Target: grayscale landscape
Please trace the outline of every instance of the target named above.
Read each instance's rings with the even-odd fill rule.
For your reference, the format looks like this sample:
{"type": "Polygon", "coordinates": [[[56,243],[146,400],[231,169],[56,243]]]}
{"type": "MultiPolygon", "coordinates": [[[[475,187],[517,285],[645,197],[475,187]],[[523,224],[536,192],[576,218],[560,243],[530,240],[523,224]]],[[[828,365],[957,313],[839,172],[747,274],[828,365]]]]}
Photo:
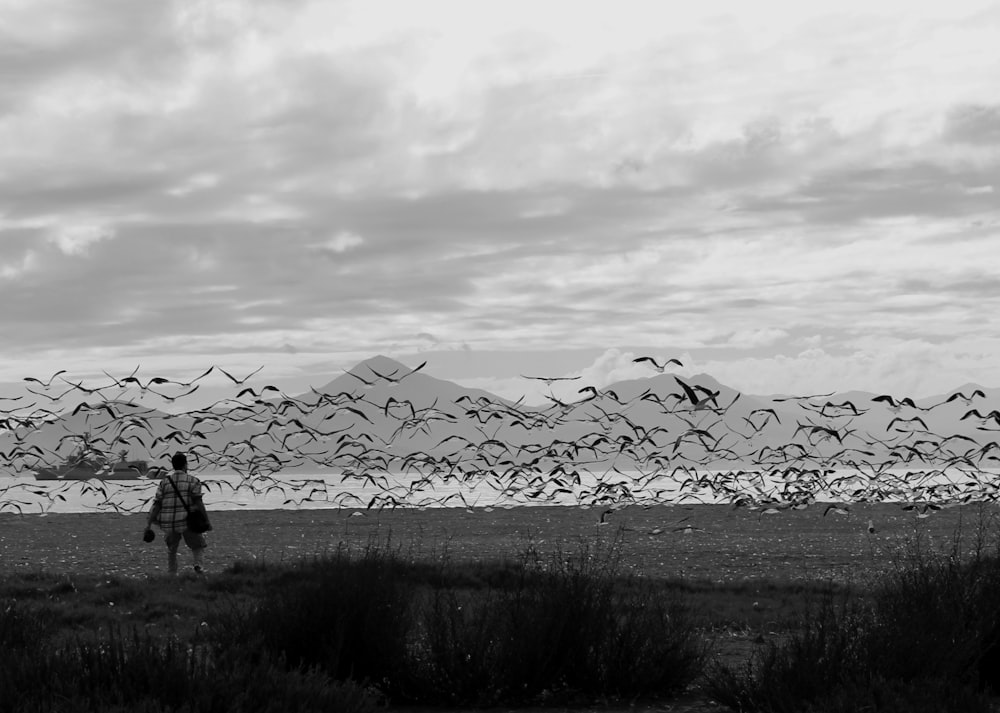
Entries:
{"type": "Polygon", "coordinates": [[[1000,10],[995,2],[734,2],[377,0],[145,3],[44,0],[0,3],[0,471],[0,711],[182,712],[513,710],[810,713],[992,711],[1000,698],[1000,532],[997,525],[1000,466],[1000,102],[1000,10]],[[202,541],[158,515],[183,454],[214,526],[202,541]],[[167,557],[180,537],[180,566],[167,557]]]}

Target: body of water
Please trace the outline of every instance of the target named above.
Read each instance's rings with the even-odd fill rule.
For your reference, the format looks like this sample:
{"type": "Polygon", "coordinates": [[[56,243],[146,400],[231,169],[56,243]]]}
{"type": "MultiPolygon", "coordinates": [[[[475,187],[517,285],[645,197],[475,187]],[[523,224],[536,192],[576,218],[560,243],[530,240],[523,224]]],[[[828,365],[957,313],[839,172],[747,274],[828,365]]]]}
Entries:
{"type": "MultiPolygon", "coordinates": [[[[649,475],[625,471],[554,473],[483,473],[470,477],[381,473],[359,476],[325,473],[246,477],[233,474],[198,474],[205,486],[205,502],[211,510],[418,507],[457,507],[474,509],[542,505],[609,507],[617,504],[728,503],[759,507],[792,507],[812,502],[900,502],[949,503],[997,499],[998,470],[887,470],[875,475],[849,470],[789,470],[688,472],[649,475]]],[[[0,476],[0,513],[42,514],[91,512],[132,513],[147,510],[158,486],[155,480],[123,481],[38,481],[29,476],[0,476]]]]}

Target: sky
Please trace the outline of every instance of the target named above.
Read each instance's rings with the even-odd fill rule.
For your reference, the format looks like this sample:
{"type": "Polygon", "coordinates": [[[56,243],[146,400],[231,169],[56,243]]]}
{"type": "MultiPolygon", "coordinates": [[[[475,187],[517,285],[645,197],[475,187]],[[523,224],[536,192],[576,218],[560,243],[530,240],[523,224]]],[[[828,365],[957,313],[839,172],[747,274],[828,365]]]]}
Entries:
{"type": "Polygon", "coordinates": [[[136,3],[131,0],[0,0],[0,390],[66,368],[66,377],[93,383],[113,374],[194,376],[214,364],[288,389],[324,383],[368,356],[384,354],[432,375],[537,403],[546,385],[523,376],[579,375],[593,386],[656,373],[637,356],[681,359],[677,374],[709,373],[732,387],[758,394],[860,389],[925,397],[971,382],[1000,387],[1000,42],[1000,4],[993,2],[643,2],[409,0],[136,3]]]}

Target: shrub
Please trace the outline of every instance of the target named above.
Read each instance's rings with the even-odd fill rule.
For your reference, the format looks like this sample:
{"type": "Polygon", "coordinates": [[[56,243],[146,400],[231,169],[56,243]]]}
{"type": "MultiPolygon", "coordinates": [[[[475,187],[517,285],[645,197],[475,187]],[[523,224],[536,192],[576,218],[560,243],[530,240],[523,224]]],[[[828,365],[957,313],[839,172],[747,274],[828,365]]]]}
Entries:
{"type": "MultiPolygon", "coordinates": [[[[599,699],[667,698],[691,684],[703,660],[704,646],[674,587],[619,574],[619,549],[595,550],[585,547],[571,557],[557,554],[544,560],[535,553],[496,562],[409,561],[388,546],[371,543],[362,553],[340,550],[303,562],[232,573],[233,582],[195,590],[194,595],[211,592],[214,610],[189,638],[124,627],[111,615],[110,598],[138,601],[148,596],[141,584],[103,579],[91,589],[72,588],[57,599],[19,603],[11,599],[0,611],[0,711],[116,711],[205,713],[291,711],[371,711],[387,696],[397,703],[470,705],[536,703],[590,704],[599,699]]],[[[149,621],[145,609],[129,615],[149,621]]],[[[178,606],[191,604],[179,593],[178,606]]]]}
{"type": "Polygon", "coordinates": [[[468,590],[435,587],[422,610],[418,637],[411,648],[413,694],[428,702],[470,705],[536,702],[550,703],[613,697],[660,697],[675,694],[687,686],[698,674],[705,650],[684,607],[650,584],[618,576],[616,553],[593,553],[585,548],[576,558],[554,557],[546,566],[536,570],[523,563],[519,578],[505,580],[507,586],[468,590]]]}
{"type": "Polygon", "coordinates": [[[254,611],[235,611],[220,620],[219,627],[227,641],[218,640],[225,646],[240,641],[242,646],[258,646],[273,658],[286,660],[290,667],[318,667],[335,679],[369,680],[380,683],[399,676],[396,667],[404,662],[408,632],[411,626],[411,586],[406,577],[404,564],[389,550],[370,545],[360,558],[353,558],[345,551],[313,560],[277,586],[272,587],[254,611]]]}
{"type": "Polygon", "coordinates": [[[968,712],[989,709],[986,693],[996,672],[984,671],[983,663],[995,655],[1000,624],[996,603],[1000,597],[1000,559],[978,546],[964,557],[957,543],[949,553],[927,553],[918,540],[897,567],[875,582],[864,602],[847,594],[838,607],[830,600],[808,615],[802,628],[779,644],[771,644],[740,668],[717,665],[708,670],[705,689],[714,699],[735,709],[751,711],[846,711],[850,710],[968,712]]]}
{"type": "Polygon", "coordinates": [[[779,644],[770,642],[742,666],[734,667],[715,664],[708,669],[704,688],[715,700],[734,709],[750,711],[801,711],[807,709],[807,705],[822,699],[838,689],[842,682],[852,680],[864,668],[863,655],[859,647],[859,634],[863,627],[865,611],[845,593],[843,600],[837,601],[831,596],[824,597],[817,608],[808,612],[801,628],[779,644]]]}
{"type": "Polygon", "coordinates": [[[704,646],[685,607],[653,583],[619,575],[617,550],[592,551],[585,547],[571,558],[557,555],[546,561],[529,557],[486,564],[456,564],[443,557],[433,564],[407,561],[392,550],[371,543],[361,556],[340,551],[274,575],[281,584],[272,588],[257,607],[234,606],[211,623],[212,646],[220,654],[236,646],[256,650],[294,667],[317,667],[336,679],[369,682],[397,703],[474,705],[593,700],[611,697],[665,697],[676,693],[695,680],[704,657],[704,646]]]}
{"type": "Polygon", "coordinates": [[[34,612],[8,608],[0,618],[0,633],[14,633],[0,652],[0,713],[16,713],[76,711],[159,713],[169,711],[196,713],[223,713],[234,710],[243,713],[319,713],[329,711],[368,713],[378,708],[378,698],[354,682],[334,682],[317,670],[290,669],[282,662],[272,662],[268,657],[242,655],[237,649],[224,656],[213,656],[206,647],[184,645],[175,640],[164,642],[111,629],[98,639],[48,646],[40,638],[27,643],[17,632],[39,632],[40,619],[34,612]]]}
{"type": "Polygon", "coordinates": [[[6,663],[8,657],[15,658],[20,656],[25,649],[35,648],[55,630],[54,618],[44,610],[37,606],[27,607],[14,600],[0,601],[0,664],[6,663]]]}

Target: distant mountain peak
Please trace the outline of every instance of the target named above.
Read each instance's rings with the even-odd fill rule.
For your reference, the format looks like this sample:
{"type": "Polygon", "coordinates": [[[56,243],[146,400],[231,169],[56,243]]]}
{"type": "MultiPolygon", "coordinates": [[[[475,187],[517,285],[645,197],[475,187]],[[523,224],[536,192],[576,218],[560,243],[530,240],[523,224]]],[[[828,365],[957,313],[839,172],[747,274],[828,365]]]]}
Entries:
{"type": "Polygon", "coordinates": [[[700,384],[707,387],[721,387],[726,386],[707,373],[699,373],[689,378],[688,381],[700,384]]]}
{"type": "Polygon", "coordinates": [[[948,395],[959,393],[970,394],[975,391],[985,389],[982,385],[975,383],[969,382],[947,392],[948,395]]]}
{"type": "MultiPolygon", "coordinates": [[[[323,393],[372,388],[379,386],[392,385],[412,373],[414,369],[384,355],[380,354],[364,360],[358,363],[321,387],[312,390],[323,393]]],[[[418,374],[413,376],[418,379],[424,375],[418,374]]]]}
{"type": "Polygon", "coordinates": [[[389,375],[398,373],[402,374],[411,370],[409,367],[395,360],[380,354],[364,360],[348,370],[351,373],[359,373],[363,374],[367,371],[373,371],[385,375],[389,375]]]}

